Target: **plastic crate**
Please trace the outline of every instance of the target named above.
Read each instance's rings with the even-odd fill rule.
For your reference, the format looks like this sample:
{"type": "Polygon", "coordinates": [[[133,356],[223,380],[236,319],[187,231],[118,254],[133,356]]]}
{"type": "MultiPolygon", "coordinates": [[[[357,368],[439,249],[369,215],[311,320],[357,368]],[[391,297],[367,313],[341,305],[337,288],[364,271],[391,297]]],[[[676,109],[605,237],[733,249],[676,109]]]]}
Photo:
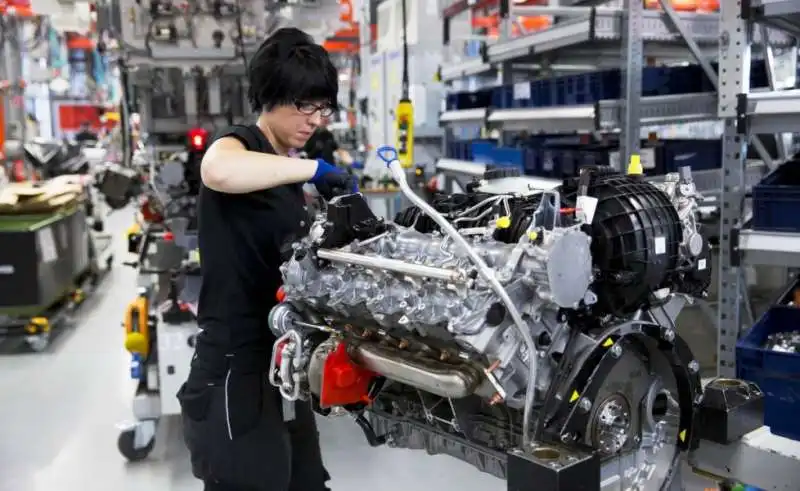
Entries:
{"type": "Polygon", "coordinates": [[[489,107],[492,102],[492,90],[489,89],[472,92],[461,92],[448,94],[446,100],[447,100],[446,104],[447,110],[460,110],[482,108],[489,107]]]}
{"type": "Polygon", "coordinates": [[[784,306],[775,306],[768,310],[758,321],[736,344],[737,366],[737,377],[757,384],[765,394],[765,403],[764,422],[770,429],[773,434],[800,441],[800,419],[796,416],[800,407],[800,354],[777,352],[762,348],[769,334],[800,330],[800,308],[784,306]]]}
{"type": "Polygon", "coordinates": [[[529,173],[542,177],[550,177],[559,178],[576,176],[580,168],[591,165],[600,166],[605,166],[609,165],[611,153],[615,151],[616,147],[612,145],[592,144],[587,145],[549,144],[531,150],[526,156],[524,168],[529,173]]]}
{"type": "Polygon", "coordinates": [[[502,85],[492,89],[491,103],[491,107],[499,109],[508,109],[513,107],[514,98],[513,95],[513,87],[508,85],[502,85]]]}
{"type": "Polygon", "coordinates": [[[786,163],[768,175],[757,185],[753,189],[753,228],[757,230],[787,232],[800,232],[800,216],[797,212],[800,207],[800,162],[792,160],[786,163]]]}
{"type": "MultiPolygon", "coordinates": [[[[751,62],[750,75],[750,88],[764,88],[769,86],[766,64],[764,60],[754,60],[751,62]]],[[[715,92],[716,90],[703,72],[702,77],[704,92],[715,92]]],[[[711,65],[715,73],[719,73],[718,63],[714,62],[711,65]]],[[[798,74],[800,74],[800,65],[798,68],[798,74]]]]}
{"type": "Polygon", "coordinates": [[[495,156],[494,151],[496,145],[492,144],[480,144],[482,143],[474,144],[473,142],[471,149],[471,160],[477,163],[489,164],[493,164],[495,156]]]}
{"type": "Polygon", "coordinates": [[[492,158],[492,164],[500,166],[504,166],[517,167],[523,170],[524,166],[524,149],[520,148],[506,147],[496,147],[491,150],[492,158]]]}
{"type": "Polygon", "coordinates": [[[545,135],[534,135],[527,137],[524,141],[520,142],[523,149],[523,170],[525,174],[540,177],[561,177],[561,173],[560,160],[554,158],[552,151],[547,150],[549,147],[563,145],[578,145],[582,144],[582,136],[575,136],[571,135],[567,136],[558,134],[552,135],[543,134],[545,135]]]}
{"type": "Polygon", "coordinates": [[[669,139],[671,140],[659,140],[657,146],[658,151],[657,158],[661,160],[661,165],[666,173],[677,172],[680,167],[689,166],[694,171],[720,169],[722,161],[722,144],[720,140],[669,139]]]}
{"type": "Polygon", "coordinates": [[[447,148],[446,157],[448,158],[460,160],[472,160],[473,157],[472,152],[472,141],[455,141],[453,142],[449,142],[447,148]]]}
{"type": "MultiPolygon", "coordinates": [[[[621,88],[622,70],[605,70],[574,75],[563,76],[529,82],[499,86],[492,89],[492,106],[500,109],[590,104],[603,100],[622,98],[621,88]],[[526,97],[520,97],[520,93],[526,93],[526,97]]],[[[642,95],[647,96],[692,93],[709,91],[709,83],[699,64],[680,67],[644,67],[642,77],[642,95]]]]}
{"type": "Polygon", "coordinates": [[[705,90],[704,83],[705,75],[701,65],[687,65],[689,66],[671,67],[665,69],[665,84],[663,94],[683,94],[703,92],[705,90]]]}
{"type": "Polygon", "coordinates": [[[605,99],[615,99],[620,98],[621,70],[609,70],[559,77],[552,81],[552,97],[556,105],[590,104],[605,99]]]}

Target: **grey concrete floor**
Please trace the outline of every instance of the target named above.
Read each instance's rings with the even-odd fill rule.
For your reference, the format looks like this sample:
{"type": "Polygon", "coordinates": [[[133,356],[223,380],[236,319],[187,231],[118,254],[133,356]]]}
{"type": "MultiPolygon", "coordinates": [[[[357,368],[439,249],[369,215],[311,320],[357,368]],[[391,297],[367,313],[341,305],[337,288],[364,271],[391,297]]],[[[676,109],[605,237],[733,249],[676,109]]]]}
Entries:
{"type": "MultiPolygon", "coordinates": [[[[123,333],[120,322],[125,306],[135,293],[135,273],[120,264],[123,257],[122,231],[130,224],[130,213],[111,215],[109,229],[116,232],[117,264],[102,285],[102,291],[88,300],[76,317],[72,327],[65,329],[46,352],[21,354],[13,341],[0,342],[0,491],[200,491],[201,486],[191,475],[175,418],[166,418],[159,428],[156,447],[149,460],[136,464],[127,464],[115,448],[120,425],[131,418],[131,399],[134,385],[128,377],[129,357],[123,348],[123,333]]],[[[449,457],[427,455],[423,452],[368,447],[356,426],[348,418],[320,421],[320,429],[326,463],[333,478],[331,485],[334,491],[359,488],[384,490],[432,489],[467,491],[504,491],[503,482],[449,457]]],[[[686,491],[702,490],[707,485],[694,481],[686,491]]]]}

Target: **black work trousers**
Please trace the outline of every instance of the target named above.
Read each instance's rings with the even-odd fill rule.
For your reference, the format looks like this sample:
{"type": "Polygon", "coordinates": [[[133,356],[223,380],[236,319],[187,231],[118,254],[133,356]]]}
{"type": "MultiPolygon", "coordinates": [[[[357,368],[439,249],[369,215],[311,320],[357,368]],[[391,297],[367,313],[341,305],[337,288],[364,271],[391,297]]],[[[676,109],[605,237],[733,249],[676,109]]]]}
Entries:
{"type": "Polygon", "coordinates": [[[329,477],[323,465],[314,415],[308,404],[298,401],[295,405],[295,416],[292,421],[284,422],[281,397],[277,389],[267,383],[263,374],[242,375],[228,372],[224,382],[212,385],[187,382],[178,394],[182,408],[184,438],[190,451],[193,474],[205,483],[205,491],[327,491],[326,483],[329,477]]]}

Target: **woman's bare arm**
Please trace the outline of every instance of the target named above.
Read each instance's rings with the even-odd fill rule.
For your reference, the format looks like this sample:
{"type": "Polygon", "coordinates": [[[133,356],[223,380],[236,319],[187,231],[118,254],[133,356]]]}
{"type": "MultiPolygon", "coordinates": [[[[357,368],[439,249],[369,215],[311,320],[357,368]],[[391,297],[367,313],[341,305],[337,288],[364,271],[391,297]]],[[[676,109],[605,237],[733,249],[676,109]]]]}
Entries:
{"type": "Polygon", "coordinates": [[[214,142],[205,153],[201,165],[201,177],[205,186],[216,191],[232,194],[242,194],[292,183],[306,182],[314,176],[318,165],[316,161],[292,158],[246,150],[240,141],[231,137],[224,137],[214,142]]]}

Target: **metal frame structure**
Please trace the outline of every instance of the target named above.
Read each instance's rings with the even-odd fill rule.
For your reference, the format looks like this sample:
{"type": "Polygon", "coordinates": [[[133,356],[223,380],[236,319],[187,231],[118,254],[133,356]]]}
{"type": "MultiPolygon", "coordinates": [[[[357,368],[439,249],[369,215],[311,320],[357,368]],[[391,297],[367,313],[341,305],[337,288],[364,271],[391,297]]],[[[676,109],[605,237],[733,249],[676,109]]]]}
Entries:
{"type": "Polygon", "coordinates": [[[448,81],[501,68],[504,83],[512,83],[512,71],[523,64],[554,68],[556,64],[608,66],[612,60],[624,69],[622,99],[577,106],[493,110],[486,108],[442,112],[440,123],[448,127],[484,125],[503,130],[564,132],[621,130],[621,163],[627,162],[631,154],[638,153],[642,126],[687,122],[723,120],[723,169],[702,177],[701,191],[718,195],[720,212],[720,269],[717,366],[720,376],[735,377],[735,345],[741,330],[751,322],[749,315],[741,316],[743,281],[740,260],[751,264],[800,266],[800,239],[800,234],[780,234],[743,230],[744,202],[748,187],[760,178],[764,168],[772,169],[787,157],[787,149],[781,133],[800,131],[800,90],[783,90],[796,85],[797,51],[795,38],[800,32],[800,15],[797,2],[765,0],[734,0],[722,2],[719,14],[678,14],[666,0],[660,0],[661,11],[643,10],[641,1],[624,0],[622,9],[602,7],[509,7],[507,0],[499,2],[506,22],[509,10],[513,15],[554,15],[561,18],[552,28],[513,39],[507,38],[508,26],[501,30],[501,40],[485,49],[482,58],[459,63],[451,63],[442,69],[442,80],[448,81]],[[641,97],[641,76],[646,56],[672,60],[694,58],[718,90],[710,93],[655,97],[641,97]],[[766,60],[769,90],[752,92],[749,87],[752,46],[760,47],[756,54],[766,60]],[[776,134],[778,156],[771,156],[757,135],[776,134]],[[748,145],[756,151],[764,163],[757,168],[747,163],[748,145]],[[709,62],[718,57],[719,77],[709,62]]]}
{"type": "MultiPolygon", "coordinates": [[[[718,316],[718,371],[720,376],[733,378],[736,374],[735,345],[743,328],[749,327],[742,314],[743,301],[740,295],[742,278],[741,268],[744,264],[800,267],[800,234],[786,234],[749,230],[744,215],[743,205],[746,195],[745,169],[747,144],[757,133],[800,132],[800,90],[778,90],[775,55],[768,46],[765,53],[771,90],[752,94],[749,86],[750,62],[754,34],[759,33],[764,36],[766,25],[784,29],[792,35],[799,35],[798,24],[800,6],[797,2],[752,0],[721,1],[719,114],[724,123],[723,156],[723,190],[721,204],[719,309],[718,316]]],[[[796,70],[797,59],[788,62],[791,70],[796,70]]]]}
{"type": "MultiPolygon", "coordinates": [[[[503,0],[499,6],[507,25],[510,15],[554,15],[560,19],[552,28],[513,39],[508,39],[509,25],[501,31],[501,40],[485,49],[482,58],[447,64],[441,70],[442,80],[448,83],[466,76],[489,73],[498,68],[502,71],[503,83],[513,83],[513,72],[519,69],[546,68],[552,71],[591,70],[585,66],[623,68],[623,99],[586,105],[525,109],[490,110],[486,108],[443,112],[439,123],[450,128],[467,125],[485,124],[501,130],[554,131],[558,132],[619,130],[622,136],[620,162],[627,162],[631,154],[638,153],[642,126],[719,120],[717,94],[713,92],[675,96],[641,97],[641,76],[646,56],[663,61],[686,61],[691,59],[700,65],[714,85],[719,85],[717,74],[709,62],[720,53],[720,31],[724,23],[724,14],[687,14],[675,12],[668,1],[661,0],[661,11],[645,10],[638,1],[624,0],[622,8],[594,7],[509,7],[509,1],[503,0]]],[[[747,106],[754,116],[749,118],[752,134],[776,132],[776,126],[766,127],[760,123],[763,115],[779,113],[788,119],[784,96],[778,104],[765,95],[750,95],[747,106]]],[[[760,29],[753,33],[752,39],[757,42],[767,39],[772,46],[788,47],[793,45],[793,39],[785,33],[760,29]]],[[[713,171],[702,191],[718,194],[722,186],[721,171],[713,171]]],[[[769,167],[775,166],[773,160],[761,142],[754,137],[750,142],[769,167]]],[[[774,67],[781,57],[769,49],[762,51],[770,66],[774,67]]],[[[444,10],[445,34],[452,15],[467,7],[460,9],[452,8],[444,10]]],[[[796,50],[787,49],[785,59],[796,65],[796,50]]],[[[770,70],[770,80],[776,87],[781,75],[778,70],[770,70]]],[[[446,33],[445,44],[450,41],[446,33]]]]}
{"type": "Polygon", "coordinates": [[[3,61],[0,65],[0,80],[7,82],[2,90],[3,119],[2,123],[5,127],[4,140],[0,149],[2,156],[1,160],[12,160],[19,159],[24,156],[23,144],[26,140],[26,129],[25,106],[19,102],[19,97],[24,96],[24,86],[23,59],[25,47],[21,45],[23,37],[23,29],[26,22],[26,18],[3,12],[5,26],[3,34],[4,38],[0,48],[3,61]]]}
{"type": "Polygon", "coordinates": [[[800,451],[794,441],[771,434],[768,428],[762,427],[747,434],[741,439],[729,444],[723,444],[702,440],[699,448],[689,454],[689,464],[698,474],[715,479],[723,485],[720,489],[729,483],[743,482],[760,489],[771,490],[789,491],[797,488],[798,465],[800,467],[800,451]]]}

